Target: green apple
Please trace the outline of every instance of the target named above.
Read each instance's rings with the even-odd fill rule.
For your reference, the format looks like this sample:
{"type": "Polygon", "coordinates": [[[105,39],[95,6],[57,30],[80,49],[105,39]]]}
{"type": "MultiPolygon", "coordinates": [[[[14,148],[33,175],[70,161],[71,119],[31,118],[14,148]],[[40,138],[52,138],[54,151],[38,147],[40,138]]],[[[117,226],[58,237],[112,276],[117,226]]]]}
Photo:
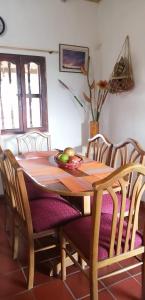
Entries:
{"type": "Polygon", "coordinates": [[[69,157],[66,153],[62,153],[59,157],[59,160],[65,163],[68,162],[69,158],[69,157]]]}

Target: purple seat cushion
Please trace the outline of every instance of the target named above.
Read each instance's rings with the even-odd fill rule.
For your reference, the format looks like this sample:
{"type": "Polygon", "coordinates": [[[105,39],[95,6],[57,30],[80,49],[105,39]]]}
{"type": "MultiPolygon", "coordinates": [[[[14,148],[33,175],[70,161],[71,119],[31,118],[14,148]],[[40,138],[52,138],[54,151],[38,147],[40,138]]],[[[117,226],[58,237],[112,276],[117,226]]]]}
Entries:
{"type": "Polygon", "coordinates": [[[43,190],[36,184],[35,184],[31,178],[25,175],[25,179],[26,187],[28,195],[28,197],[30,201],[33,200],[51,197],[56,197],[54,198],[58,197],[61,199],[62,197],[58,195],[57,194],[52,192],[48,192],[44,190],[43,190]]]}
{"type": "MultiPolygon", "coordinates": [[[[101,212],[103,213],[112,214],[113,212],[113,202],[111,197],[110,194],[104,194],[103,196],[102,207],[101,212]]],[[[121,205],[122,197],[120,193],[118,191],[116,194],[118,198],[118,213],[119,213],[121,209],[121,205]]],[[[126,198],[126,205],[125,212],[128,212],[130,207],[130,199],[128,198],[126,198]]],[[[91,207],[93,204],[93,197],[91,197],[91,207]]]]}
{"type": "MultiPolygon", "coordinates": [[[[69,223],[63,227],[63,229],[66,234],[74,244],[84,255],[88,260],[90,256],[90,241],[92,229],[91,219],[92,220],[91,216],[86,216],[88,217],[83,217],[79,218],[76,220],[69,223]]],[[[112,216],[106,213],[101,215],[100,233],[99,248],[99,260],[102,260],[108,258],[109,254],[110,240],[112,220],[112,216]]],[[[140,233],[136,232],[135,244],[135,248],[139,247],[142,243],[142,237],[140,233]]],[[[125,223],[124,221],[124,227],[122,241],[122,249],[124,244],[125,240],[127,225],[126,221],[125,223]]],[[[117,233],[116,231],[116,235],[117,237],[117,233]]],[[[115,250],[114,248],[114,252],[115,254],[115,250]]]]}
{"type": "Polygon", "coordinates": [[[73,220],[77,218],[81,215],[79,211],[71,206],[66,200],[62,198],[50,197],[46,199],[43,198],[32,201],[30,201],[30,205],[32,220],[34,232],[39,232],[48,229],[54,228],[62,225],[69,221],[73,220]]]}

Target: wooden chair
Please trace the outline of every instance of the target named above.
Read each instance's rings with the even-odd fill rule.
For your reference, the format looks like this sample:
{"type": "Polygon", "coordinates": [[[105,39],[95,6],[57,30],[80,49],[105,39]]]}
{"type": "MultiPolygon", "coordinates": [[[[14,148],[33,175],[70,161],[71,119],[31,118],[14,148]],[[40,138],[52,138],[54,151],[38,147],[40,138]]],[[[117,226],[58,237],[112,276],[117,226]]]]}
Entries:
{"type": "MultiPolygon", "coordinates": [[[[15,226],[17,226],[16,221],[16,206],[15,199],[9,185],[8,177],[6,173],[6,169],[7,167],[8,172],[12,171],[11,170],[11,166],[9,161],[3,151],[1,147],[0,148],[0,170],[1,174],[4,193],[5,203],[6,212],[5,215],[5,230],[10,233],[10,242],[12,250],[12,253],[13,259],[17,259],[17,251],[18,239],[15,226]],[[5,166],[6,163],[6,167],[5,166]]],[[[28,196],[29,201],[33,201],[39,199],[46,199],[59,197],[60,196],[55,193],[43,190],[30,178],[25,174],[24,173],[24,177],[28,196]]],[[[13,161],[13,162],[17,168],[21,168],[18,162],[15,157],[11,154],[13,161]]]]}
{"type": "Polygon", "coordinates": [[[42,151],[47,151],[51,149],[51,138],[50,134],[40,132],[35,130],[36,131],[31,131],[23,134],[17,137],[18,154],[27,153],[25,152],[42,151]]]}
{"type": "MultiPolygon", "coordinates": [[[[125,141],[119,144],[113,145],[112,152],[111,167],[116,168],[123,166],[128,163],[132,163],[130,162],[145,164],[145,152],[141,147],[136,140],[130,138],[125,141]]],[[[110,200],[109,194],[108,196],[107,193],[104,197],[102,209],[103,214],[104,213],[112,213],[113,209],[112,203],[110,200]]],[[[134,180],[132,176],[128,179],[128,183],[127,190],[128,190],[127,197],[126,205],[125,214],[127,217],[130,206],[130,201],[129,201],[131,186],[134,180]]],[[[118,195],[118,202],[119,204],[118,209],[118,213],[120,213],[121,205],[121,196],[119,192],[118,195]]]]}
{"type": "Polygon", "coordinates": [[[63,227],[61,233],[61,246],[62,268],[62,280],[66,280],[66,252],[75,264],[81,268],[80,264],[72,256],[68,248],[66,248],[66,243],[70,243],[70,248],[75,250],[79,254],[89,267],[89,271],[82,268],[82,270],[89,280],[90,288],[90,300],[98,300],[98,280],[124,272],[142,264],[142,299],[145,299],[145,233],[142,238],[141,233],[137,231],[138,225],[137,223],[141,198],[145,189],[145,184],[143,180],[145,177],[145,167],[140,164],[129,164],[118,169],[106,178],[93,184],[94,190],[93,212],[91,216],[88,216],[72,221],[63,227]],[[129,258],[142,254],[143,260],[133,265],[127,264],[127,267],[110,273],[103,276],[99,276],[99,271],[105,267],[128,259],[129,258]],[[128,218],[126,220],[124,215],[127,195],[126,185],[126,181],[131,174],[134,174],[136,179],[132,187],[131,198],[130,197],[131,204],[128,218]],[[110,195],[113,205],[113,214],[102,214],[101,210],[103,194],[106,190],[110,195]],[[116,185],[120,186],[122,198],[122,204],[119,219],[118,216],[118,200],[114,188],[116,185]]]}
{"type": "Polygon", "coordinates": [[[115,145],[113,145],[112,157],[111,164],[112,167],[117,168],[126,164],[132,162],[138,163],[145,164],[145,152],[136,140],[129,138],[123,142],[115,145]]]}
{"type": "Polygon", "coordinates": [[[5,184],[6,186],[5,179],[5,175],[4,168],[2,163],[3,163],[4,154],[1,145],[0,148],[0,170],[3,187],[4,193],[5,195],[5,188],[6,190],[5,184]]]}
{"type": "MultiPolygon", "coordinates": [[[[113,145],[106,137],[101,134],[98,134],[92,138],[88,140],[88,143],[86,157],[90,158],[99,162],[104,163],[109,166],[111,165],[112,157],[112,151],[113,145]]],[[[106,195],[104,195],[103,207],[101,208],[104,209],[106,213],[107,208],[108,210],[108,205],[111,205],[109,200],[108,202],[108,196],[106,195]],[[109,202],[109,204],[107,203],[109,202]]],[[[93,204],[93,197],[91,197],[91,208],[93,204]]]]}
{"type": "Polygon", "coordinates": [[[113,146],[106,137],[101,134],[97,134],[97,135],[90,139],[88,141],[87,151],[86,156],[93,159],[94,160],[105,163],[105,164],[110,166],[111,161],[112,147],[113,146]]]}
{"type": "Polygon", "coordinates": [[[5,180],[5,174],[3,166],[2,162],[3,164],[3,159],[4,155],[1,145],[0,147],[0,171],[2,182],[4,194],[5,194],[6,187],[4,186],[6,185],[5,180]]]}
{"type": "MultiPolygon", "coordinates": [[[[6,157],[1,147],[0,148],[0,169],[3,187],[4,192],[5,206],[5,229],[10,235],[10,242],[12,250],[12,253],[13,259],[17,259],[17,247],[18,241],[15,228],[16,222],[15,223],[16,213],[16,205],[14,197],[12,192],[11,191],[8,179],[6,172],[5,163],[6,157]]],[[[39,186],[35,185],[37,184],[32,181],[33,180],[25,175],[24,175],[26,187],[28,195],[29,200],[36,200],[40,198],[42,199],[43,198],[56,197],[56,194],[41,190],[39,186]]],[[[21,168],[20,167],[17,161],[13,155],[13,162],[17,168],[21,168]]],[[[8,160],[6,161],[7,165],[7,169],[10,173],[11,167],[8,160]]]]}
{"type": "Polygon", "coordinates": [[[11,193],[7,177],[5,170],[4,163],[4,153],[1,147],[0,148],[0,169],[2,182],[4,195],[5,205],[5,229],[6,231],[10,231],[11,234],[10,235],[11,240],[10,240],[13,251],[13,259],[15,255],[14,254],[15,243],[14,234],[14,229],[13,216],[15,208],[15,205],[12,198],[11,197],[11,193]]]}
{"type": "MultiPolygon", "coordinates": [[[[15,225],[15,237],[17,241],[15,251],[15,257],[19,256],[18,255],[18,249],[20,241],[20,236],[26,235],[28,243],[28,258],[29,262],[28,269],[28,289],[31,289],[33,287],[34,275],[35,257],[35,253],[46,250],[50,248],[50,237],[55,236],[57,237],[58,233],[59,227],[68,221],[76,218],[80,216],[80,212],[72,207],[67,201],[58,195],[46,197],[44,198],[41,197],[29,202],[25,181],[24,172],[19,166],[10,150],[5,150],[4,153],[5,157],[4,164],[7,177],[11,193],[11,196],[14,202],[15,208],[15,219],[14,217],[15,225]],[[35,241],[44,237],[48,237],[48,245],[44,247],[35,249],[35,241]]],[[[57,245],[51,245],[52,247],[57,245]]]]}

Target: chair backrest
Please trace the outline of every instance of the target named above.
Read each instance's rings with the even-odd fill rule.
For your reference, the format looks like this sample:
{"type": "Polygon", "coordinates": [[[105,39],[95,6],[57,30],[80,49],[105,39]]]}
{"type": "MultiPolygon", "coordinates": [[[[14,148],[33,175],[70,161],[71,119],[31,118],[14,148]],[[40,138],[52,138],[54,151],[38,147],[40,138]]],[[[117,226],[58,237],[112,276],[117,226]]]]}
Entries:
{"type": "MultiPolygon", "coordinates": [[[[98,246],[101,241],[109,246],[109,259],[113,258],[121,254],[122,255],[127,253],[135,248],[136,237],[136,233],[138,226],[138,218],[140,203],[143,193],[145,189],[145,184],[143,178],[145,178],[145,166],[138,164],[131,163],[119,168],[110,175],[104,179],[100,181],[93,184],[94,190],[94,196],[92,218],[92,228],[91,251],[91,255],[92,263],[95,264],[96,262],[96,257],[98,257],[98,246]],[[112,199],[113,209],[113,214],[109,216],[111,219],[111,223],[110,230],[108,233],[106,241],[103,241],[103,235],[102,231],[100,237],[101,208],[102,206],[103,193],[107,191],[110,196],[110,199],[112,199]],[[129,218],[125,219],[125,214],[127,191],[126,186],[127,178],[133,173],[136,179],[132,188],[130,200],[131,204],[128,217],[129,218]],[[120,214],[118,218],[118,198],[115,189],[116,184],[120,189],[122,202],[120,214]]],[[[99,263],[103,264],[103,261],[99,263]]],[[[107,219],[106,222],[107,225],[107,219]]]]}
{"type": "Polygon", "coordinates": [[[106,164],[110,166],[111,160],[112,148],[113,146],[107,138],[101,134],[98,134],[92,138],[88,140],[87,152],[86,156],[93,159],[94,160],[105,163],[106,164]]]}
{"type": "Polygon", "coordinates": [[[22,169],[21,169],[14,156],[10,150],[5,150],[4,153],[5,158],[4,163],[5,170],[7,177],[11,194],[15,208],[19,221],[26,223],[28,232],[28,233],[32,234],[33,230],[30,208],[29,203],[26,186],[24,178],[24,174],[22,169]]]}
{"type": "Polygon", "coordinates": [[[0,147],[0,170],[2,181],[4,191],[5,193],[5,175],[3,162],[4,160],[4,155],[1,145],[0,147]]]}
{"type": "Polygon", "coordinates": [[[136,140],[129,138],[123,142],[115,145],[113,145],[112,156],[112,163],[111,161],[112,167],[119,167],[131,162],[140,163],[145,163],[145,151],[144,151],[136,140]]]}
{"type": "Polygon", "coordinates": [[[11,207],[14,207],[14,204],[11,198],[11,194],[9,185],[7,176],[4,165],[4,153],[0,145],[0,170],[2,182],[3,187],[4,195],[9,204],[13,206],[11,207]]]}
{"type": "MultiPolygon", "coordinates": [[[[136,140],[130,138],[123,142],[119,144],[113,146],[112,154],[112,158],[111,165],[113,168],[117,168],[121,166],[125,165],[129,163],[139,163],[145,165],[145,151],[144,151],[136,140]]],[[[130,177],[128,180],[128,198],[130,195],[131,187],[132,183],[133,185],[134,179],[133,175],[130,175],[130,177]]]]}
{"type": "Polygon", "coordinates": [[[3,180],[3,161],[4,155],[1,145],[0,147],[0,170],[2,178],[2,182],[3,180]]]}
{"type": "Polygon", "coordinates": [[[50,134],[40,132],[35,130],[36,131],[31,131],[27,133],[25,133],[17,137],[18,153],[19,154],[27,152],[40,151],[47,151],[51,149],[51,138],[50,134]]]}

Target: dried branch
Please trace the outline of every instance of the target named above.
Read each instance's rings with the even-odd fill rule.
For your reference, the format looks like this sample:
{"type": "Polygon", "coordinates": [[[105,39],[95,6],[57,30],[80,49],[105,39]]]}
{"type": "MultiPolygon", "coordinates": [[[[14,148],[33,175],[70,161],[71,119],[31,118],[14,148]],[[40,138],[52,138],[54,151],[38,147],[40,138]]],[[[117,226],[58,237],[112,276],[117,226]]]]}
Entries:
{"type": "Polygon", "coordinates": [[[91,101],[91,100],[83,91],[83,95],[86,101],[90,103],[91,101]]]}
{"type": "Polygon", "coordinates": [[[72,92],[72,91],[62,80],[58,79],[59,82],[62,86],[68,90],[69,90],[69,91],[73,96],[77,102],[78,102],[81,107],[83,107],[83,105],[76,95],[72,92]]]}
{"type": "Polygon", "coordinates": [[[89,56],[87,70],[84,69],[86,68],[81,68],[82,73],[87,77],[87,81],[89,92],[89,97],[83,92],[84,99],[88,102],[90,103],[91,112],[92,116],[92,119],[98,121],[100,116],[100,111],[101,113],[102,108],[107,96],[108,92],[108,83],[105,79],[105,81],[102,81],[102,80],[97,83],[96,84],[94,79],[92,83],[90,83],[89,69],[90,65],[90,58],[89,56]],[[97,91],[97,97],[96,94],[96,88],[98,88],[97,91]]]}

